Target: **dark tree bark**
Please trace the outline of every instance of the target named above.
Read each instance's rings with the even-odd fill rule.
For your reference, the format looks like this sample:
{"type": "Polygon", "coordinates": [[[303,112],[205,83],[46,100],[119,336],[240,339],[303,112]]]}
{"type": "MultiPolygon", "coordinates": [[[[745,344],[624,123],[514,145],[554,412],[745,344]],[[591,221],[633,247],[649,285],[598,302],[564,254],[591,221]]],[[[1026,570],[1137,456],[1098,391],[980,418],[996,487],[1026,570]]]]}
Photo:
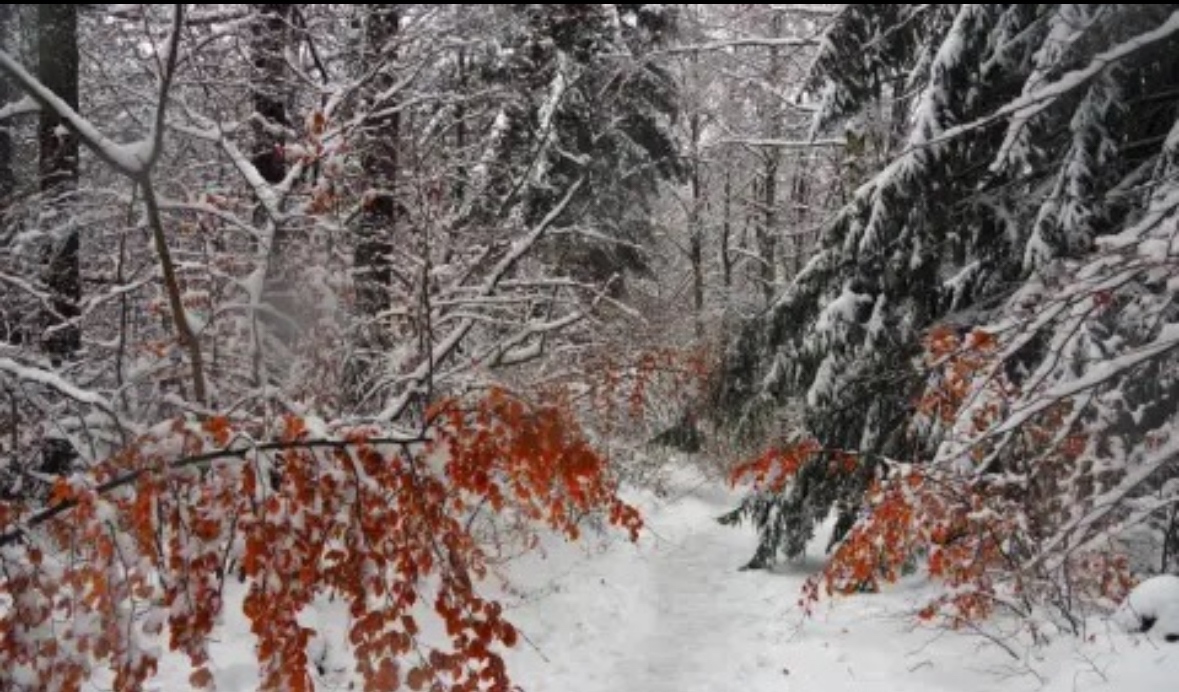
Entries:
{"type": "Polygon", "coordinates": [[[732,287],[732,274],[733,262],[731,250],[732,234],[732,188],[731,169],[726,168],[725,175],[723,210],[721,234],[720,255],[722,270],[723,283],[726,290],[732,287]]]}
{"type": "MultiPolygon", "coordinates": [[[[15,158],[15,117],[0,122],[0,246],[12,238],[14,234],[5,218],[17,185],[17,172],[13,165],[15,158]]],[[[25,306],[12,304],[16,301],[4,300],[0,302],[0,341],[15,344],[23,343],[27,332],[23,316],[25,306]]],[[[17,5],[0,3],[0,49],[10,50],[11,44],[9,38],[12,34],[17,5]]],[[[20,98],[21,93],[4,74],[0,74],[0,107],[20,98]]]]}
{"type": "MultiPolygon", "coordinates": [[[[64,230],[64,237],[55,238],[50,251],[47,281],[52,297],[52,311],[46,321],[45,346],[53,361],[60,362],[71,359],[80,348],[81,334],[76,321],[81,296],[78,231],[64,206],[75,189],[78,176],[79,144],[77,137],[65,127],[61,118],[51,109],[41,109],[38,134],[40,148],[39,169],[40,185],[46,204],[58,208],[55,225],[64,230]]],[[[77,43],[77,5],[67,4],[38,5],[38,77],[42,83],[75,110],[79,107],[78,86],[79,53],[77,43]]]]}
{"type": "Polygon", "coordinates": [[[761,190],[762,219],[757,228],[758,255],[761,261],[760,268],[760,281],[766,306],[772,303],[775,291],[776,269],[777,195],[778,151],[770,147],[770,151],[766,152],[763,167],[761,190]]]}
{"type": "MultiPolygon", "coordinates": [[[[460,205],[464,201],[468,174],[466,168],[461,162],[468,144],[467,113],[465,102],[460,99],[455,109],[455,146],[460,158],[460,165],[456,169],[454,189],[454,200],[460,205]]],[[[460,94],[468,94],[468,74],[466,52],[464,48],[460,47],[457,52],[456,66],[457,72],[457,84],[460,94]]]]}
{"type": "Polygon", "coordinates": [[[803,265],[803,253],[809,245],[802,229],[807,218],[806,204],[809,192],[808,177],[808,165],[803,165],[796,169],[791,186],[790,236],[791,240],[790,259],[790,279],[798,275],[803,265]]]}
{"type": "Polygon", "coordinates": [[[703,230],[702,215],[704,202],[701,178],[702,163],[699,154],[699,146],[702,128],[700,114],[697,112],[692,114],[690,121],[690,130],[693,161],[690,174],[691,192],[692,198],[690,203],[689,220],[690,235],[689,244],[689,258],[692,269],[693,287],[693,304],[695,320],[695,330],[698,340],[704,337],[704,311],[705,297],[703,255],[703,230]]]}
{"type": "MultiPolygon", "coordinates": [[[[40,188],[46,208],[57,212],[48,215],[54,228],[54,239],[49,249],[46,282],[50,292],[52,309],[45,320],[44,345],[52,362],[59,365],[73,359],[81,348],[81,332],[77,321],[81,296],[79,233],[69,209],[70,199],[76,188],[79,169],[79,139],[64,124],[62,119],[52,109],[41,109],[38,128],[40,188]]],[[[38,5],[38,79],[73,109],[79,109],[79,54],[77,42],[78,5],[68,4],[38,5]]],[[[68,440],[47,437],[42,444],[42,473],[65,474],[76,457],[68,440]]]]}
{"type": "Polygon", "coordinates": [[[253,123],[253,149],[252,162],[264,180],[276,185],[284,179],[286,172],[283,150],[285,139],[282,133],[289,125],[284,88],[286,67],[284,53],[292,12],[292,4],[257,4],[252,7],[257,14],[252,29],[252,50],[254,73],[251,85],[253,105],[257,117],[253,123]]]}
{"type": "MultiPolygon", "coordinates": [[[[251,26],[250,46],[253,69],[249,86],[253,108],[251,161],[262,179],[271,185],[277,185],[285,179],[287,172],[284,149],[290,121],[287,105],[288,85],[285,52],[290,40],[294,4],[252,4],[251,8],[254,14],[251,26]]],[[[267,257],[267,269],[263,290],[263,301],[283,318],[263,317],[270,334],[283,344],[291,344],[298,339],[298,304],[292,294],[290,229],[273,219],[275,224],[267,257]]]]}
{"type": "MultiPolygon", "coordinates": [[[[387,307],[392,276],[390,261],[394,225],[397,221],[396,185],[399,165],[398,151],[400,122],[397,112],[372,117],[364,126],[364,147],[361,163],[370,187],[365,200],[354,257],[356,273],[358,307],[362,315],[374,317],[387,307]]],[[[370,5],[366,35],[365,68],[378,70],[368,91],[371,100],[392,86],[395,78],[384,67],[395,58],[391,44],[398,34],[399,16],[396,5],[370,5]]],[[[379,112],[384,104],[372,104],[379,112]]]]}
{"type": "MultiPolygon", "coordinates": [[[[758,253],[761,259],[760,276],[764,299],[767,306],[772,303],[776,291],[777,267],[778,200],[777,183],[781,154],[777,147],[769,147],[762,153],[763,161],[761,193],[762,219],[757,228],[758,253]]],[[[782,135],[781,106],[775,99],[766,98],[763,105],[768,137],[775,138],[782,135]]],[[[784,69],[784,64],[779,46],[775,46],[770,49],[769,84],[780,83],[784,69]]],[[[784,17],[782,12],[775,10],[771,23],[770,35],[777,39],[783,35],[784,17]]]]}
{"type": "MultiPolygon", "coordinates": [[[[705,202],[702,181],[702,169],[704,165],[700,149],[703,132],[703,121],[701,104],[694,102],[689,120],[690,154],[691,161],[689,174],[691,194],[688,222],[690,236],[688,253],[692,271],[693,301],[695,334],[698,340],[702,340],[705,334],[704,312],[705,304],[705,279],[703,247],[704,243],[704,231],[703,214],[705,202]]],[[[689,55],[689,71],[690,79],[696,79],[699,74],[699,52],[689,55]]],[[[699,6],[689,6],[688,10],[695,26],[700,26],[699,6]]]]}

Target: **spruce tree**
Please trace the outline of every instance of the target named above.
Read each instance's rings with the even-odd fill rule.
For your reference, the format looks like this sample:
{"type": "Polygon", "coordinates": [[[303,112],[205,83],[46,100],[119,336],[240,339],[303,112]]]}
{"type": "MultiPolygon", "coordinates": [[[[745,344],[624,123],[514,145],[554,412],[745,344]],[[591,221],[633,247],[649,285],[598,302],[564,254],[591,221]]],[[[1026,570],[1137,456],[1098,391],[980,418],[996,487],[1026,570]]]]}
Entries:
{"type": "MultiPolygon", "coordinates": [[[[1171,5],[848,5],[830,28],[812,74],[812,88],[822,97],[816,131],[843,130],[849,170],[869,170],[846,205],[832,213],[819,250],[769,311],[749,323],[730,353],[721,401],[748,425],[764,419],[782,402],[802,402],[804,435],[816,438],[825,448],[859,450],[867,460],[884,455],[909,461],[930,456],[938,441],[911,426],[923,380],[919,362],[921,336],[934,324],[971,325],[988,321],[1022,283],[1092,250],[1095,238],[1122,230],[1146,205],[1139,188],[1158,161],[1174,118],[1176,77],[1171,5]]],[[[835,507],[841,512],[833,542],[855,521],[862,493],[875,472],[869,460],[855,474],[831,474],[822,455],[806,466],[784,493],[751,495],[727,520],[751,519],[761,528],[762,540],[751,566],[767,565],[780,553],[799,555],[817,524],[835,507]]]]}
{"type": "Polygon", "coordinates": [[[667,40],[675,28],[674,12],[667,5],[541,4],[507,6],[506,48],[488,68],[488,81],[507,89],[512,96],[493,127],[497,146],[489,180],[475,181],[499,190],[496,198],[528,225],[541,220],[579,179],[583,181],[569,212],[561,220],[562,227],[580,227],[552,244],[550,256],[560,268],[583,279],[603,283],[628,270],[644,269],[643,246],[650,238],[650,202],[660,182],[683,175],[671,126],[679,110],[674,80],[648,54],[667,40]]]}

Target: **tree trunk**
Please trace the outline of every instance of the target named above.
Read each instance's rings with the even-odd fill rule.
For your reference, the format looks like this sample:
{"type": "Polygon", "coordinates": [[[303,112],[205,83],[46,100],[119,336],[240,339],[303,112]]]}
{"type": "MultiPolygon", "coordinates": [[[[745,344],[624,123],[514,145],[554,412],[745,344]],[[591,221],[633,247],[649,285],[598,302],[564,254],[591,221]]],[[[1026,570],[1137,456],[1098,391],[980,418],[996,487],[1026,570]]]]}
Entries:
{"type": "Polygon", "coordinates": [[[761,282],[765,301],[767,305],[773,300],[776,280],[776,268],[777,184],[778,157],[776,151],[772,150],[767,155],[764,163],[762,187],[763,197],[761,201],[763,216],[757,235],[758,248],[761,261],[761,282]]]}
{"type": "MultiPolygon", "coordinates": [[[[455,109],[455,146],[459,159],[459,163],[456,169],[454,188],[454,200],[457,206],[461,206],[465,198],[468,173],[463,161],[465,156],[468,143],[467,118],[467,108],[464,100],[460,98],[455,109]]],[[[460,47],[457,52],[457,83],[460,96],[468,93],[468,74],[466,52],[464,48],[460,47]]]]}
{"type": "MultiPolygon", "coordinates": [[[[0,247],[15,236],[15,231],[8,226],[6,216],[17,187],[17,173],[13,165],[15,158],[15,139],[16,117],[11,117],[5,121],[0,119],[0,247]]],[[[0,341],[12,344],[20,344],[24,342],[27,330],[24,306],[9,300],[0,305],[0,341]]],[[[15,42],[8,39],[13,33],[17,5],[0,3],[0,50],[11,51],[15,42]]],[[[20,97],[21,92],[6,75],[0,73],[0,106],[13,102],[20,97]]]]}
{"type": "Polygon", "coordinates": [[[803,228],[807,218],[806,204],[809,191],[808,180],[808,168],[805,164],[800,167],[796,168],[791,186],[791,192],[790,235],[791,239],[790,250],[790,278],[797,276],[800,272],[803,265],[803,253],[808,249],[809,244],[803,233],[803,228]]]}
{"type": "MultiPolygon", "coordinates": [[[[11,118],[9,122],[0,122],[0,224],[3,224],[4,215],[16,187],[15,172],[12,165],[15,154],[11,118]]],[[[10,4],[0,4],[0,49],[9,50],[8,37],[11,31],[16,5],[10,4]]],[[[17,96],[17,91],[5,76],[0,75],[0,106],[13,101],[17,96]]],[[[5,235],[0,229],[0,236],[5,235]]]]}
{"type": "Polygon", "coordinates": [[[703,195],[700,176],[701,163],[699,153],[699,143],[701,131],[700,113],[693,113],[690,123],[692,152],[691,189],[692,196],[689,217],[690,238],[689,243],[689,259],[691,264],[693,277],[693,300],[696,337],[701,340],[704,335],[704,296],[703,238],[702,217],[703,195]]]}
{"type": "Polygon", "coordinates": [[[285,178],[286,170],[283,154],[284,137],[281,131],[289,126],[284,89],[286,68],[284,52],[292,10],[290,4],[257,4],[252,7],[258,15],[252,27],[252,53],[254,72],[251,88],[254,110],[258,118],[253,121],[253,147],[252,162],[263,179],[272,184],[277,184],[285,178]]]}
{"type": "Polygon", "coordinates": [[[726,291],[732,287],[732,273],[733,263],[731,251],[732,235],[732,170],[726,167],[725,177],[722,225],[720,243],[720,255],[723,283],[726,291]]]}
{"type": "MultiPolygon", "coordinates": [[[[76,187],[78,172],[79,140],[64,125],[62,120],[52,109],[41,109],[38,132],[40,148],[39,167],[40,186],[46,205],[57,208],[55,238],[49,253],[47,283],[50,291],[52,311],[47,320],[44,343],[52,361],[59,363],[72,358],[80,348],[80,329],[76,323],[81,295],[79,263],[79,235],[72,216],[65,208],[76,187]]],[[[41,82],[76,111],[79,105],[78,86],[79,53],[77,43],[77,4],[51,4],[38,6],[38,76],[41,82]]]]}
{"type": "MultiPolygon", "coordinates": [[[[272,185],[281,184],[287,173],[284,152],[285,132],[290,122],[286,104],[287,80],[285,55],[293,13],[293,4],[253,4],[252,8],[255,15],[251,28],[251,54],[253,65],[250,87],[253,108],[251,161],[264,181],[272,185]]],[[[274,225],[265,261],[267,265],[263,290],[263,301],[286,319],[267,318],[263,321],[282,344],[291,344],[297,337],[296,301],[290,296],[291,282],[289,275],[290,230],[276,220],[270,219],[274,225]]]]}
{"type": "Polygon", "coordinates": [[[725,168],[725,197],[724,210],[720,219],[720,276],[725,285],[725,299],[729,298],[729,291],[733,284],[733,264],[732,247],[733,225],[733,183],[732,170],[725,168]]]}
{"type": "MultiPolygon", "coordinates": [[[[764,299],[767,306],[772,302],[775,293],[777,276],[777,179],[781,153],[777,147],[769,147],[763,152],[762,209],[762,222],[757,229],[758,252],[761,260],[761,270],[760,275],[764,299]]],[[[781,106],[774,98],[766,98],[763,103],[765,123],[768,137],[772,139],[782,136],[781,106]]],[[[770,50],[770,58],[768,82],[772,84],[780,83],[784,67],[779,46],[773,46],[770,50]]],[[[771,38],[780,38],[783,33],[784,18],[782,12],[775,10],[771,23],[771,38]]]]}
{"type": "MultiPolygon", "coordinates": [[[[700,152],[703,126],[700,100],[702,95],[694,88],[691,97],[689,125],[691,167],[690,174],[691,200],[688,212],[689,246],[689,258],[692,272],[694,321],[696,340],[702,340],[705,334],[704,314],[705,298],[705,282],[703,260],[704,231],[703,226],[703,211],[704,203],[701,176],[703,164],[700,152]]],[[[687,72],[687,79],[693,83],[700,79],[699,53],[692,53],[689,57],[690,68],[687,72]]],[[[686,9],[695,27],[700,27],[700,7],[689,4],[686,9]]]]}
{"type": "MultiPolygon", "coordinates": [[[[48,217],[54,221],[53,240],[49,249],[46,281],[50,294],[51,312],[47,315],[43,343],[52,363],[59,365],[74,359],[81,346],[81,332],[76,320],[80,313],[79,305],[81,297],[79,232],[68,206],[77,184],[79,168],[79,139],[53,110],[42,108],[38,127],[40,187],[48,217]]],[[[79,54],[77,42],[77,5],[69,4],[38,5],[38,79],[74,110],[79,109],[79,54]]],[[[42,473],[63,474],[68,471],[76,455],[68,439],[48,438],[42,441],[42,473]]]]}
{"type": "MultiPolygon", "coordinates": [[[[364,126],[364,146],[361,163],[370,187],[365,200],[354,258],[356,273],[358,309],[363,316],[374,317],[387,308],[392,277],[390,258],[394,225],[397,220],[396,184],[398,175],[398,151],[400,120],[397,112],[372,118],[364,126]]],[[[398,33],[399,17],[396,5],[371,5],[366,34],[367,49],[364,58],[366,68],[380,67],[395,58],[389,45],[398,33]]],[[[394,78],[387,70],[380,69],[370,84],[369,95],[374,97],[392,87],[394,78]]],[[[384,109],[388,104],[373,104],[378,111],[384,109]]]]}

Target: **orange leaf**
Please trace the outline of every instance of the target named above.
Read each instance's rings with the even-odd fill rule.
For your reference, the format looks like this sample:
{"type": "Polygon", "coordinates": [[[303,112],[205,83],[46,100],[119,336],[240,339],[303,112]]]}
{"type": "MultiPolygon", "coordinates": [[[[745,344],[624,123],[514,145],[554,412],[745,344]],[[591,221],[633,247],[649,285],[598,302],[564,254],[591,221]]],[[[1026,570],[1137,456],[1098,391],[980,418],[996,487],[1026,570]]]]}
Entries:
{"type": "Polygon", "coordinates": [[[307,432],[305,421],[301,418],[296,416],[286,415],[284,421],[284,430],[283,439],[286,441],[293,441],[298,440],[305,436],[307,432]]]}
{"type": "Polygon", "coordinates": [[[419,630],[415,620],[412,616],[407,615],[402,617],[402,624],[405,631],[410,637],[416,636],[419,630]]]}
{"type": "Polygon", "coordinates": [[[201,667],[192,673],[189,678],[190,684],[194,687],[200,689],[210,689],[213,685],[213,677],[211,673],[207,668],[201,667]]]}
{"type": "Polygon", "coordinates": [[[994,335],[986,331],[980,329],[976,329],[971,332],[967,345],[970,348],[977,350],[988,350],[994,347],[996,343],[996,339],[994,335]]]}
{"type": "Polygon", "coordinates": [[[399,672],[396,663],[392,660],[387,658],[382,660],[377,670],[372,679],[372,682],[377,689],[384,690],[395,690],[400,685],[399,672]]]}
{"type": "Polygon", "coordinates": [[[411,690],[418,691],[423,689],[427,682],[425,671],[415,667],[409,671],[406,681],[411,690]]]}
{"type": "Polygon", "coordinates": [[[517,630],[509,623],[504,622],[501,627],[500,636],[501,641],[508,647],[514,647],[517,642],[517,630]]]}
{"type": "Polygon", "coordinates": [[[229,419],[225,416],[214,416],[204,421],[202,425],[203,429],[212,436],[217,445],[224,446],[229,443],[230,431],[229,419]]]}

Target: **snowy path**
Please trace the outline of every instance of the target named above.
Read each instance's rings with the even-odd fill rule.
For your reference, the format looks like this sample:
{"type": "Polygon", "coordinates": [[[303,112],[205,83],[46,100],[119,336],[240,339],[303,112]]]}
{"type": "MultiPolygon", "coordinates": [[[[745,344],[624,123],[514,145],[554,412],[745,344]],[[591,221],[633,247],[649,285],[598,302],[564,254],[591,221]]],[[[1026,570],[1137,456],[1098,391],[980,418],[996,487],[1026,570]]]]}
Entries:
{"type": "MultiPolygon", "coordinates": [[[[697,692],[780,690],[784,692],[856,690],[897,690],[898,677],[905,680],[905,691],[989,689],[994,681],[982,680],[976,688],[964,684],[957,671],[939,669],[920,651],[923,639],[904,632],[904,620],[868,599],[821,613],[802,627],[796,603],[803,580],[817,565],[801,565],[781,573],[736,571],[753,551],[753,532],[720,526],[713,519],[731,506],[735,498],[711,486],[706,492],[697,489],[680,498],[646,507],[651,533],[638,547],[611,550],[586,561],[585,568],[558,579],[559,589],[521,609],[517,616],[548,661],[541,660],[537,651],[521,651],[512,658],[520,682],[530,690],[575,690],[579,692],[697,692]]],[[[524,571],[542,576],[544,568],[524,571]]]]}
{"type": "MultiPolygon", "coordinates": [[[[707,676],[714,657],[699,655],[685,656],[684,643],[691,642],[698,651],[707,651],[710,643],[730,641],[739,633],[733,631],[741,624],[737,615],[712,606],[716,603],[732,601],[725,582],[717,578],[716,570],[702,569],[701,559],[724,554],[724,543],[712,532],[699,532],[691,535],[680,545],[669,549],[665,558],[657,562],[653,568],[655,608],[654,624],[639,649],[644,654],[623,661],[621,677],[645,690],[684,690],[707,676]]],[[[727,563],[712,563],[713,567],[727,563]]]]}
{"type": "Polygon", "coordinates": [[[777,605],[767,600],[747,599],[749,575],[735,573],[733,568],[749,555],[744,541],[734,541],[733,532],[717,525],[710,516],[702,516],[691,532],[674,540],[665,539],[650,560],[650,593],[653,609],[651,621],[630,655],[617,663],[616,674],[631,689],[669,692],[697,689],[715,689],[726,680],[743,678],[759,668],[768,668],[770,660],[742,661],[742,651],[733,649],[733,644],[758,635],[766,616],[777,605]]]}
{"type": "Polygon", "coordinates": [[[533,690],[688,692],[739,689],[756,677],[763,685],[753,689],[788,689],[780,657],[766,655],[767,643],[789,636],[784,616],[801,580],[774,578],[735,569],[750,554],[752,535],[717,525],[713,518],[729,506],[719,494],[705,498],[695,494],[646,509],[650,531],[638,547],[620,546],[587,561],[584,568],[559,580],[561,589],[521,610],[522,621],[535,621],[526,630],[550,662],[546,664],[536,652],[522,651],[514,662],[522,684],[533,690]]]}
{"type": "MultiPolygon", "coordinates": [[[[978,637],[915,629],[910,616],[921,587],[901,587],[882,594],[823,603],[812,618],[804,621],[796,605],[803,579],[819,568],[817,560],[773,572],[736,570],[751,554],[756,539],[752,530],[719,526],[714,518],[734,506],[738,497],[685,471],[672,485],[673,499],[661,499],[641,491],[630,498],[643,510],[649,530],[636,546],[610,532],[604,541],[571,545],[557,540],[545,542],[546,553],[529,554],[507,564],[510,588],[500,595],[525,641],[506,655],[513,680],[527,692],[983,692],[1001,688],[1005,692],[1175,692],[1179,673],[1179,647],[1161,646],[1098,629],[1096,640],[1079,648],[1075,639],[1062,638],[1049,650],[1035,652],[1031,660],[1019,663],[978,637]],[[1041,677],[1027,673],[1029,663],[1041,677]]],[[[224,632],[211,647],[218,688],[224,692],[253,692],[258,682],[251,634],[239,609],[228,609],[224,632]]],[[[308,624],[320,631],[320,645],[335,648],[347,640],[347,617],[338,602],[308,615],[308,624]]],[[[152,692],[186,691],[191,668],[182,656],[165,656],[160,678],[147,688],[152,692]]],[[[320,680],[321,690],[360,689],[349,681],[350,664],[335,669],[334,681],[320,680]]]]}
{"type": "Polygon", "coordinates": [[[977,637],[914,630],[909,616],[920,593],[912,588],[821,605],[813,618],[804,622],[796,604],[804,578],[818,568],[817,560],[773,573],[736,571],[755,546],[753,531],[721,527],[713,519],[731,507],[737,498],[716,487],[686,480],[681,486],[683,496],[672,500],[640,499],[651,530],[639,546],[617,543],[594,555],[576,554],[576,548],[557,548],[549,558],[512,570],[540,593],[512,614],[536,646],[512,652],[508,661],[520,686],[532,692],[977,692],[1003,687],[1004,692],[1104,690],[1138,692],[1173,692],[1173,688],[1131,682],[1138,668],[1150,667],[1146,680],[1177,679],[1179,656],[1146,652],[1122,682],[1096,674],[1095,660],[1108,672],[1123,654],[1097,648],[1081,657],[1071,647],[1031,661],[1046,679],[1029,674],[1026,667],[977,637]]]}

